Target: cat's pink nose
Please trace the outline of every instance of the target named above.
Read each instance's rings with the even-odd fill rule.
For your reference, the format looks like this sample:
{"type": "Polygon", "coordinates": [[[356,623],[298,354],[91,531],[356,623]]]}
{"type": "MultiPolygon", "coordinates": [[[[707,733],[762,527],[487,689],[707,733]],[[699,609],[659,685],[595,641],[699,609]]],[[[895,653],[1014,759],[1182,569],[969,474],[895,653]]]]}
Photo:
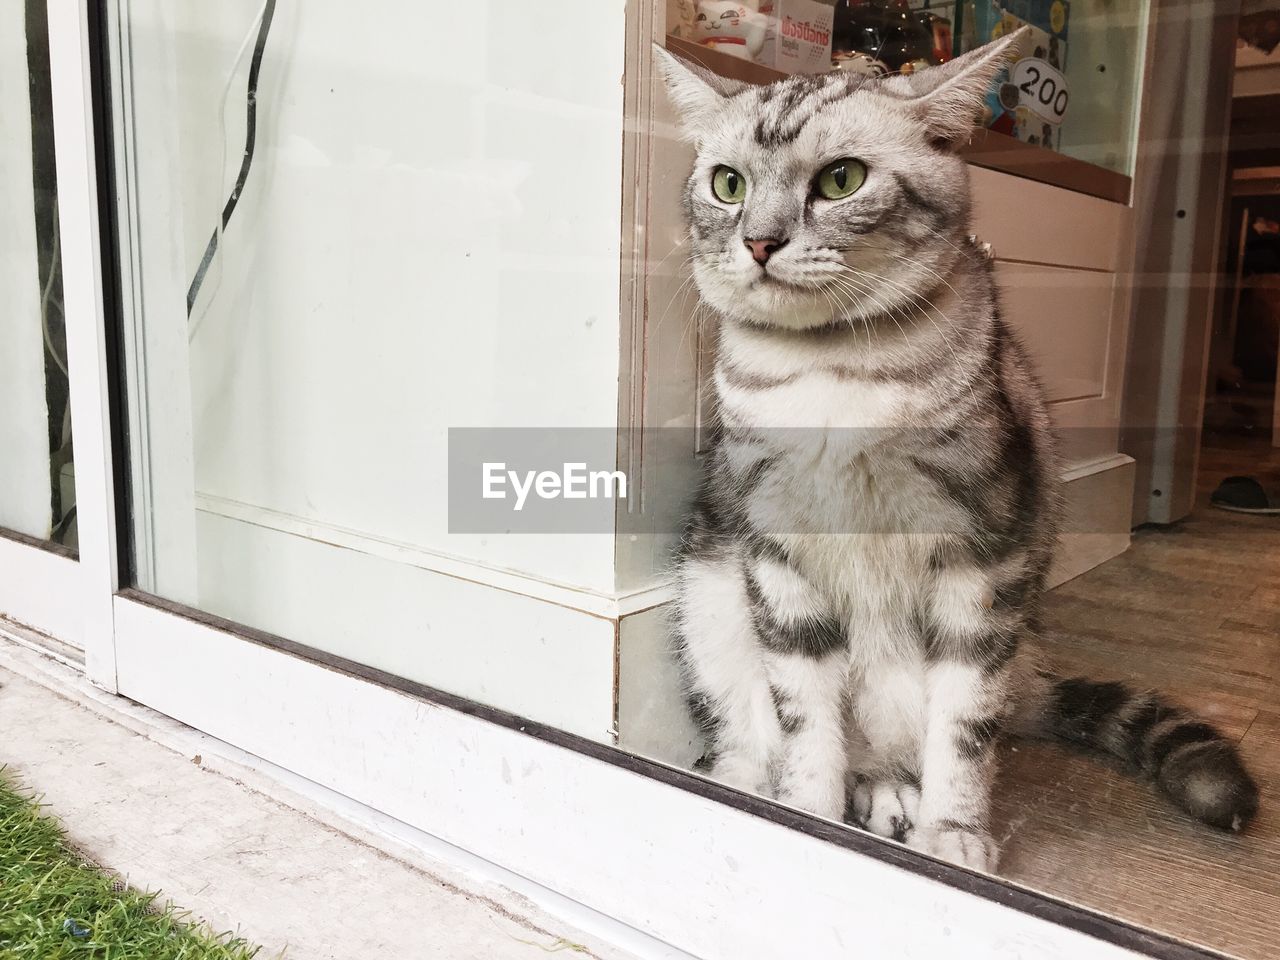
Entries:
{"type": "Polygon", "coordinates": [[[771,255],[787,244],[787,239],[766,238],[764,239],[744,239],[744,243],[750,251],[755,261],[763,265],[767,262],[771,255]]]}

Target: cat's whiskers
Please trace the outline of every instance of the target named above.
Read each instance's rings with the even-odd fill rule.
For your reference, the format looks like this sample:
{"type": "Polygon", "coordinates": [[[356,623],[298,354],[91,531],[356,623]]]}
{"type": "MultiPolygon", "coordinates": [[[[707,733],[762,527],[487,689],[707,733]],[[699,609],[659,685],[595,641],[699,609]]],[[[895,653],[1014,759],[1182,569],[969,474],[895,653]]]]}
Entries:
{"type": "MultiPolygon", "coordinates": [[[[847,294],[849,298],[848,306],[856,308],[856,302],[864,293],[869,292],[860,284],[849,277],[842,276],[832,279],[836,286],[847,294]]],[[[870,326],[864,319],[859,318],[867,340],[868,355],[874,350],[874,346],[870,326]]],[[[849,315],[848,320],[852,327],[854,323],[853,317],[849,315]]]]}
{"type": "Polygon", "coordinates": [[[879,278],[861,271],[854,270],[846,265],[845,271],[837,278],[847,284],[855,282],[857,292],[862,295],[861,299],[866,302],[860,305],[860,311],[863,315],[864,323],[875,316],[892,314],[898,308],[896,304],[885,300],[881,291],[877,290],[871,281],[879,278]]]}
{"type": "Polygon", "coordinates": [[[870,330],[865,323],[859,324],[849,312],[847,308],[855,306],[855,298],[853,292],[836,284],[832,292],[836,304],[833,311],[833,319],[840,319],[842,314],[851,331],[856,332],[860,325],[867,340],[867,348],[869,353],[873,348],[870,330]],[[843,301],[840,293],[844,293],[847,298],[847,302],[843,301]]]}
{"type": "MultiPolygon", "coordinates": [[[[872,274],[863,274],[869,279],[883,282],[899,290],[910,300],[921,304],[919,315],[928,321],[938,334],[937,341],[950,352],[957,369],[964,369],[964,362],[948,337],[947,332],[928,312],[933,311],[948,324],[952,324],[951,317],[928,298],[907,288],[893,279],[872,274]]],[[[965,380],[970,395],[970,399],[974,404],[978,404],[978,397],[972,380],[965,380]]]]}
{"type": "Polygon", "coordinates": [[[959,293],[946,277],[927,265],[917,260],[914,260],[901,254],[891,253],[894,258],[907,266],[922,270],[934,277],[958,298],[961,297],[959,293]]]}
{"type": "Polygon", "coordinates": [[[874,283],[883,283],[904,296],[907,302],[903,305],[893,304],[880,304],[886,315],[895,322],[901,332],[905,333],[897,317],[909,320],[913,318],[904,309],[913,302],[918,304],[918,315],[928,320],[940,334],[940,341],[948,346],[958,363],[959,358],[954,349],[947,342],[941,328],[929,314],[929,310],[935,311],[945,320],[950,321],[949,317],[929,299],[905,287],[900,283],[890,278],[849,267],[851,274],[856,274],[863,283],[874,291],[874,283]]]}
{"type": "MultiPolygon", "coordinates": [[[[648,266],[646,271],[648,276],[652,276],[658,273],[661,267],[690,240],[692,236],[691,231],[686,230],[685,234],[677,241],[673,245],[670,251],[659,260],[650,266],[648,266]]],[[[690,253],[684,262],[687,264],[691,258],[695,255],[696,251],[690,253]]]]}
{"type": "MultiPolygon", "coordinates": [[[[893,321],[905,340],[907,335],[905,330],[899,321],[898,316],[900,312],[899,308],[895,307],[890,307],[882,314],[893,321]]],[[[853,282],[851,277],[846,277],[842,279],[847,283],[853,282]]],[[[864,324],[868,331],[868,336],[870,340],[870,324],[864,324]]]]}
{"type": "Polygon", "coordinates": [[[831,308],[833,320],[838,320],[841,309],[837,301],[826,288],[819,288],[822,294],[831,308]]]}
{"type": "MultiPolygon", "coordinates": [[[[676,290],[668,299],[666,307],[654,326],[654,334],[660,331],[662,325],[668,314],[678,298],[687,297],[689,290],[693,288],[694,278],[691,270],[679,284],[676,290]]],[[[682,270],[692,262],[694,255],[690,254],[678,269],[682,270]]]]}
{"type": "MultiPolygon", "coordinates": [[[[905,297],[908,301],[921,304],[920,316],[929,321],[939,335],[939,342],[947,347],[958,364],[960,359],[955,349],[946,337],[946,333],[929,311],[933,310],[946,322],[951,323],[951,317],[930,300],[902,282],[863,270],[859,270],[851,265],[846,264],[849,270],[857,272],[867,279],[885,283],[905,297]]],[[[919,268],[931,274],[948,288],[959,299],[963,299],[946,278],[926,265],[861,239],[854,239],[854,246],[839,249],[844,253],[852,252],[860,247],[873,249],[882,254],[888,254],[904,264],[919,268]]],[[[953,242],[940,231],[929,229],[931,233],[957,251],[968,262],[970,258],[965,250],[953,242]]],[[[973,388],[973,383],[968,383],[971,399],[976,400],[976,393],[973,388]]],[[[904,214],[898,214],[898,219],[906,219],[904,214]]],[[[886,311],[893,309],[886,304],[886,311]]]]}

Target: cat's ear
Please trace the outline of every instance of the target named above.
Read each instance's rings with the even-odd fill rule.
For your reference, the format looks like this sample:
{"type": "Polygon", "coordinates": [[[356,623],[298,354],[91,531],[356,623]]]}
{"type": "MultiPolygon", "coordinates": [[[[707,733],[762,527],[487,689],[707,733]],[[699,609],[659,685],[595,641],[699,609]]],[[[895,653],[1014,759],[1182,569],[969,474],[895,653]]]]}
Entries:
{"type": "Polygon", "coordinates": [[[682,133],[689,139],[696,139],[709,117],[715,113],[724,99],[742,90],[747,84],[722,77],[709,70],[690,63],[672,54],[656,42],[653,46],[654,62],[664,81],[668,96],[677,113],[682,133]]]}
{"type": "Polygon", "coordinates": [[[936,142],[958,144],[967,140],[981,116],[987,94],[997,75],[1013,61],[1030,38],[1030,28],[1025,26],[1015,31],[939,66],[930,67],[915,74],[890,78],[883,82],[883,86],[898,95],[910,97],[913,108],[936,142]]]}

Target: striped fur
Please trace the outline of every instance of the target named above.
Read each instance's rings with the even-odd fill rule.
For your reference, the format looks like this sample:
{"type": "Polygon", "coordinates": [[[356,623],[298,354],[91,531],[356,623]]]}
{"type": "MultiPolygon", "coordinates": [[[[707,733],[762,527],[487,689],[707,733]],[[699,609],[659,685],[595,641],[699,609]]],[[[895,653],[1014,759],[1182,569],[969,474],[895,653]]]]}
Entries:
{"type": "Polygon", "coordinates": [[[1174,803],[1202,821],[1225,830],[1239,831],[1253,816],[1258,808],[1258,790],[1233,747],[1212,724],[1152,692],[1136,692],[1118,682],[1100,682],[1082,678],[1060,678],[1041,672],[1042,692],[1019,723],[1021,733],[1051,738],[1108,754],[1155,782],[1174,803]]]}
{"type": "Polygon", "coordinates": [[[705,765],[714,777],[824,816],[848,819],[937,856],[988,869],[997,858],[987,820],[997,741],[1009,731],[1051,736],[1118,756],[1157,782],[1175,802],[1207,823],[1238,830],[1256,809],[1256,790],[1231,746],[1191,714],[1114,685],[1051,678],[1038,669],[1039,608],[1056,539],[1060,500],[1054,447],[1043,397],[1021,345],[1001,319],[989,265],[969,239],[968,170],[953,149],[967,132],[1016,35],[941,68],[873,83],[847,76],[795,77],[758,89],[713,77],[657,51],[673,103],[698,156],[684,194],[694,274],[701,298],[723,317],[715,375],[718,423],[677,562],[675,636],[693,711],[708,741],[705,765]],[[866,182],[850,197],[831,201],[815,193],[818,170],[846,156],[866,164],[866,182]],[[718,165],[732,166],[747,182],[745,203],[722,202],[710,187],[718,165]],[[776,241],[762,265],[744,240],[776,241]]]}

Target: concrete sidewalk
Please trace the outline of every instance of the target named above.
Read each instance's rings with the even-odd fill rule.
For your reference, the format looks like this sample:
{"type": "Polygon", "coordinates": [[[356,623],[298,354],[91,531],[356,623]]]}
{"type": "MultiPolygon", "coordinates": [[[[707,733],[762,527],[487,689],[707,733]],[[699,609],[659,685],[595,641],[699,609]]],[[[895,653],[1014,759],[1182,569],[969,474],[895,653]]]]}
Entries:
{"type": "Polygon", "coordinates": [[[283,955],[292,960],[386,957],[497,960],[557,956],[621,960],[641,956],[680,956],[625,928],[610,930],[608,921],[587,934],[515,892],[455,862],[434,859],[410,842],[399,842],[380,824],[362,825],[284,785],[250,758],[239,764],[233,749],[128,701],[94,689],[74,670],[0,636],[0,760],[21,784],[40,794],[83,854],[141,888],[155,890],[220,931],[232,931],[262,946],[262,959],[283,955]]]}

